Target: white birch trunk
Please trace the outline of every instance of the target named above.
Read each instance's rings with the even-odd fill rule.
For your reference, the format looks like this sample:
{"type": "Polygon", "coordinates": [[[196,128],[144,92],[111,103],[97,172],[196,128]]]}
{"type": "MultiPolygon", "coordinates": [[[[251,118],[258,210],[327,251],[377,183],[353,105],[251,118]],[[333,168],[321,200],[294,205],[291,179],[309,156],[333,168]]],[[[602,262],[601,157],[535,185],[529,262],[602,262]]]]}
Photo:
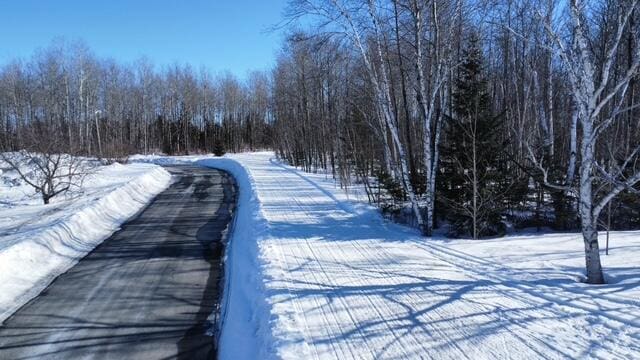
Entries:
{"type": "Polygon", "coordinates": [[[626,74],[612,82],[611,69],[615,62],[616,54],[626,25],[638,2],[634,0],[618,13],[616,32],[601,65],[600,74],[596,75],[595,63],[588,37],[590,32],[586,12],[587,2],[580,0],[571,0],[570,5],[571,30],[574,38],[571,44],[571,52],[568,52],[559,35],[552,30],[550,24],[545,23],[548,32],[558,46],[560,57],[566,67],[576,109],[571,126],[571,147],[570,162],[567,174],[566,186],[570,187],[574,175],[573,170],[576,160],[575,148],[577,144],[577,122],[581,124],[582,134],[580,153],[581,159],[579,170],[580,179],[579,190],[579,208],[585,253],[587,283],[599,284],[604,282],[599,250],[597,229],[598,217],[601,210],[614,196],[624,189],[640,181],[640,172],[623,182],[603,198],[598,205],[594,205],[593,183],[595,176],[595,149],[598,138],[602,131],[616,119],[619,106],[612,100],[617,97],[624,98],[630,81],[635,76],[640,65],[640,49],[633,54],[633,61],[626,74]],[[602,110],[613,103],[613,110],[604,120],[600,120],[602,110]]]}
{"type": "Polygon", "coordinates": [[[345,29],[351,40],[358,49],[364,62],[374,88],[375,101],[378,111],[381,115],[387,128],[398,157],[403,187],[409,198],[413,212],[419,227],[422,231],[424,227],[423,217],[420,210],[417,198],[412,185],[410,181],[409,172],[404,145],[401,141],[397,124],[391,110],[391,98],[385,63],[382,51],[381,37],[376,12],[376,6],[373,0],[368,0],[369,10],[369,15],[373,25],[374,37],[376,47],[375,52],[380,67],[379,74],[370,58],[362,40],[359,32],[348,11],[345,10],[337,0],[332,0],[332,4],[336,7],[347,22],[345,29]]]}
{"type": "Polygon", "coordinates": [[[438,163],[439,159],[437,152],[440,138],[441,117],[439,116],[434,120],[434,114],[439,93],[447,78],[444,65],[441,58],[440,49],[440,32],[438,8],[436,2],[432,1],[432,19],[434,30],[433,40],[434,52],[432,71],[431,87],[429,97],[425,84],[426,80],[423,67],[424,61],[422,45],[423,25],[423,16],[422,9],[418,1],[414,0],[412,4],[412,10],[414,19],[415,61],[418,89],[418,106],[422,115],[423,135],[423,159],[425,166],[426,185],[425,198],[425,216],[424,235],[432,236],[433,226],[433,218],[435,199],[435,189],[438,163]]]}
{"type": "MultiPolygon", "coordinates": [[[[598,217],[593,214],[593,167],[595,154],[593,144],[588,141],[583,141],[581,148],[580,181],[579,195],[580,201],[579,209],[581,220],[581,228],[584,242],[587,279],[588,283],[597,284],[604,283],[604,280],[600,258],[599,250],[597,226],[598,217]]],[[[581,121],[583,139],[589,139],[593,134],[593,129],[592,124],[588,121],[581,121]]],[[[584,109],[580,112],[586,115],[584,109]]]]}

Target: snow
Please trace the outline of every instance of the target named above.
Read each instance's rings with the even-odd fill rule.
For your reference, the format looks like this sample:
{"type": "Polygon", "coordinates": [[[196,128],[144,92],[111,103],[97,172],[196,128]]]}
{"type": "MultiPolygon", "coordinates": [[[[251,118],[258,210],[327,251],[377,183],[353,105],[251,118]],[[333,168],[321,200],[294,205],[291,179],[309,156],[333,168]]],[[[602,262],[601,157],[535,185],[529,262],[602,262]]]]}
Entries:
{"type": "Polygon", "coordinates": [[[67,270],[106,238],[119,229],[120,225],[136,214],[156,195],[162,191],[170,184],[172,175],[157,165],[143,164],[100,166],[84,179],[81,188],[53,198],[50,205],[42,205],[42,201],[32,188],[23,182],[16,173],[5,164],[0,162],[0,245],[0,323],[16,310],[42,291],[56,277],[67,270]]]}
{"type": "Polygon", "coordinates": [[[357,359],[392,358],[477,359],[582,358],[637,359],[640,355],[640,231],[612,233],[610,255],[602,258],[610,284],[599,286],[582,284],[584,254],[580,234],[524,234],[489,240],[424,239],[414,230],[384,220],[377,210],[363,203],[363,198],[345,193],[324,175],[304,173],[274,160],[272,152],[228,155],[224,159],[194,156],[179,158],[138,158],[139,161],[174,162],[193,162],[226,170],[235,176],[239,186],[239,202],[227,256],[226,296],[223,307],[224,320],[220,342],[221,359],[357,359]]]}
{"type": "Polygon", "coordinates": [[[583,285],[583,249],[580,234],[526,234],[481,241],[421,238],[416,231],[384,220],[377,210],[365,204],[362,193],[346,193],[325,175],[304,173],[275,161],[272,152],[229,155],[224,159],[194,156],[177,158],[139,158],[142,162],[193,162],[229,171],[236,177],[240,190],[239,204],[227,257],[226,297],[223,306],[224,321],[220,343],[220,356],[224,359],[282,358],[353,359],[388,358],[481,359],[506,358],[638,358],[640,354],[640,232],[612,232],[611,255],[602,257],[610,284],[601,286],[583,285]]]}
{"type": "Polygon", "coordinates": [[[637,358],[640,354],[640,272],[637,265],[640,252],[640,232],[613,233],[611,254],[603,259],[610,281],[610,285],[592,286],[578,282],[583,272],[582,242],[578,234],[534,234],[513,236],[492,240],[423,239],[413,230],[385,221],[376,210],[362,203],[362,198],[349,196],[324,175],[307,174],[274,161],[272,152],[231,155],[223,159],[192,157],[178,159],[227,170],[235,176],[240,188],[240,199],[230,246],[227,252],[227,292],[223,312],[226,316],[220,341],[220,354],[223,359],[281,358],[356,359],[387,358],[481,359],[506,358],[637,358]]]}
{"type": "Polygon", "coordinates": [[[415,230],[386,221],[355,187],[346,192],[325,174],[308,174],[275,161],[272,152],[234,154],[220,159],[209,156],[170,157],[136,156],[131,158],[136,164],[103,166],[85,180],[81,191],[54,198],[51,205],[39,205],[40,199],[9,169],[2,167],[0,190],[0,320],[12,313],[139,211],[156,194],[168,186],[171,175],[153,163],[194,163],[228,171],[237,179],[239,196],[231,237],[226,253],[225,282],[219,350],[221,359],[359,359],[396,358],[472,359],[587,358],[632,359],[640,357],[640,231],[611,233],[611,255],[602,256],[609,284],[597,286],[583,284],[583,250],[580,234],[534,233],[484,240],[422,238],[415,230]]]}

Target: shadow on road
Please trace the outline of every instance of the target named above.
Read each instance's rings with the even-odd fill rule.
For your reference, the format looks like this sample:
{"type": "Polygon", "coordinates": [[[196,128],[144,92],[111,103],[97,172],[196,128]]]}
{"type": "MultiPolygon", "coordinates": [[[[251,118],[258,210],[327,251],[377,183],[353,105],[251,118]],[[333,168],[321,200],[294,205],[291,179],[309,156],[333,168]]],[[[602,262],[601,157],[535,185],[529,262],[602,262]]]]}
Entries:
{"type": "Polygon", "coordinates": [[[0,329],[0,359],[54,358],[79,358],[97,355],[106,358],[149,358],[208,359],[215,358],[214,332],[209,317],[217,308],[220,293],[221,260],[225,231],[232,217],[235,195],[233,180],[229,175],[216,170],[190,166],[168,167],[179,180],[155,198],[139,216],[124,225],[121,230],[105,241],[70,270],[56,279],[41,295],[34,299],[9,318],[0,329]]]}

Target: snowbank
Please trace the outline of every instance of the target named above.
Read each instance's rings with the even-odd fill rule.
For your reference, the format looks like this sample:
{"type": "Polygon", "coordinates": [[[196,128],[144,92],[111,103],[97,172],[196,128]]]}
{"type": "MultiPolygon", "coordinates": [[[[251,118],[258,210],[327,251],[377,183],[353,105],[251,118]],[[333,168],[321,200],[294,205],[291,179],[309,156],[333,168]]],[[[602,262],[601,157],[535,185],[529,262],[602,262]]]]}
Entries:
{"type": "Polygon", "coordinates": [[[267,233],[268,227],[263,215],[259,199],[256,193],[255,180],[248,169],[237,161],[227,158],[215,158],[196,161],[199,165],[220,169],[228,172],[236,179],[239,194],[230,241],[225,252],[225,272],[224,297],[222,301],[221,330],[218,347],[220,359],[251,359],[264,358],[264,354],[259,354],[259,349],[269,347],[271,330],[268,322],[270,310],[264,292],[262,266],[258,245],[267,233]]]}
{"type": "Polygon", "coordinates": [[[579,234],[529,234],[482,241],[435,239],[424,239],[414,230],[384,221],[375,209],[346,194],[324,175],[304,173],[274,161],[272,153],[233,154],[224,159],[201,157],[168,158],[161,161],[186,161],[230,171],[237,179],[240,195],[234,229],[227,252],[227,287],[223,310],[226,314],[220,342],[221,359],[308,359],[433,358],[437,359],[640,358],[640,232],[613,233],[611,254],[603,259],[611,283],[599,287],[578,282],[583,266],[582,244],[579,234]]]}
{"type": "Polygon", "coordinates": [[[123,165],[115,164],[101,168],[86,178],[81,190],[54,198],[50,205],[43,205],[31,188],[22,183],[12,171],[4,169],[0,186],[0,322],[4,320],[20,307],[43,290],[56,277],[67,270],[96,246],[118,229],[120,225],[140,211],[153,197],[165,189],[170,183],[171,175],[159,166],[146,164],[123,165]]]}

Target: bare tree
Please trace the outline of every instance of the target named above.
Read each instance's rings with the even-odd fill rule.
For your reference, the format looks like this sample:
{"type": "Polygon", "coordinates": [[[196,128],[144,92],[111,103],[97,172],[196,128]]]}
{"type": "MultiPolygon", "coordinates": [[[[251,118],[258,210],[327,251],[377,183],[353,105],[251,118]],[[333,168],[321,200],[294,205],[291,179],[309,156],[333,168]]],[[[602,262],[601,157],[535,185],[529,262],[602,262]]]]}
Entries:
{"type": "Polygon", "coordinates": [[[412,16],[414,31],[415,66],[418,108],[421,114],[424,170],[426,187],[425,192],[425,220],[424,233],[428,236],[432,235],[435,198],[435,187],[439,163],[439,151],[443,114],[447,97],[444,91],[447,87],[453,60],[452,59],[453,32],[458,21],[462,2],[458,0],[450,10],[450,16],[446,16],[448,25],[442,23],[441,2],[437,0],[426,2],[419,0],[411,0],[408,7],[412,16]],[[429,28],[430,58],[429,65],[430,75],[427,79],[424,73],[425,62],[423,39],[425,35],[425,19],[430,20],[429,28]],[[428,17],[425,13],[427,5],[430,9],[428,17]]]}
{"type": "Polygon", "coordinates": [[[80,188],[84,179],[91,171],[91,167],[89,163],[77,156],[61,153],[61,142],[47,131],[44,125],[40,124],[33,130],[29,131],[27,149],[15,153],[0,153],[0,158],[10,166],[20,177],[24,182],[33,188],[41,197],[45,205],[49,204],[51,199],[74,188],[80,188]]]}
{"type": "MultiPolygon", "coordinates": [[[[603,57],[599,57],[594,48],[593,30],[590,24],[589,2],[581,0],[569,0],[568,26],[571,36],[571,41],[564,40],[560,33],[545,21],[546,30],[552,39],[566,72],[575,108],[574,115],[581,127],[580,162],[578,170],[579,178],[579,210],[585,249],[587,279],[589,283],[599,284],[604,282],[599,250],[597,226],[600,213],[614,197],[624,190],[630,189],[640,181],[640,171],[629,172],[629,166],[638,154],[638,150],[632,151],[614,171],[608,171],[596,160],[596,149],[604,134],[611,125],[620,119],[622,114],[632,109],[625,106],[625,98],[631,81],[638,73],[640,65],[640,45],[638,37],[639,28],[635,24],[631,27],[630,20],[638,6],[638,0],[622,1],[616,6],[614,31],[609,41],[603,45],[603,57]],[[631,34],[635,48],[630,55],[631,60],[627,69],[619,76],[614,76],[614,67],[619,60],[619,49],[626,29],[631,34]],[[594,186],[603,179],[616,185],[608,191],[600,195],[594,186]]],[[[546,185],[569,191],[574,184],[549,184],[544,176],[546,185]]],[[[572,139],[578,139],[577,127],[571,125],[572,139]]],[[[567,179],[571,182],[573,170],[571,166],[567,171],[567,179]]],[[[546,169],[538,163],[540,169],[546,174],[546,169]]]]}
{"type": "Polygon", "coordinates": [[[294,7],[296,16],[313,14],[320,17],[337,28],[339,32],[345,36],[356,50],[365,66],[368,77],[372,85],[372,91],[376,112],[384,125],[385,129],[381,136],[389,134],[393,151],[398,157],[400,179],[403,187],[409,199],[413,213],[420,229],[425,231],[425,225],[419,205],[419,200],[410,179],[409,168],[406,149],[399,132],[397,114],[393,110],[393,103],[387,65],[384,54],[384,36],[379,16],[379,8],[376,0],[368,0],[363,4],[354,4],[350,1],[340,0],[320,0],[316,1],[298,1],[294,7]],[[371,39],[373,44],[371,47],[367,46],[366,39],[371,39]]]}

